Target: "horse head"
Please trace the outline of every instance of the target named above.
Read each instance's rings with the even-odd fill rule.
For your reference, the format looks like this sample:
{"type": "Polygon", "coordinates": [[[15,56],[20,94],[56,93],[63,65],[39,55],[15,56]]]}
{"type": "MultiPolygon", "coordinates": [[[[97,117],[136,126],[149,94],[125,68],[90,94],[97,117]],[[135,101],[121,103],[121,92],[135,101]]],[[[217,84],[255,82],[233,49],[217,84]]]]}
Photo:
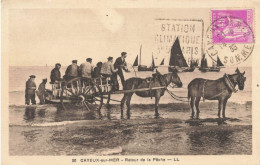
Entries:
{"type": "Polygon", "coordinates": [[[170,76],[170,83],[174,84],[175,85],[180,88],[184,85],[183,84],[179,76],[178,75],[176,70],[172,71],[170,74],[169,72],[170,76]]]}
{"type": "Polygon", "coordinates": [[[244,84],[246,80],[246,77],[244,76],[245,74],[245,70],[242,74],[238,68],[237,68],[235,72],[237,73],[234,75],[238,75],[234,78],[236,83],[238,84],[239,90],[243,90],[244,88],[244,84]]]}

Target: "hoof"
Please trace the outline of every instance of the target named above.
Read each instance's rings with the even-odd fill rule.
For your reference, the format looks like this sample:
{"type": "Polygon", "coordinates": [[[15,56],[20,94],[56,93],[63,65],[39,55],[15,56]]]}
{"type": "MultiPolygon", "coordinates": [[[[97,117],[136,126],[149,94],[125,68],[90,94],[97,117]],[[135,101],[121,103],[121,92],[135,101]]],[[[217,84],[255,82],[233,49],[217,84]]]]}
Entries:
{"type": "Polygon", "coordinates": [[[190,119],[194,119],[194,116],[190,116],[190,119]]]}
{"type": "Polygon", "coordinates": [[[111,109],[112,106],[110,104],[106,104],[106,108],[109,109],[111,109]]]}
{"type": "Polygon", "coordinates": [[[160,115],[159,114],[155,114],[155,119],[161,118],[160,117],[160,115]]]}

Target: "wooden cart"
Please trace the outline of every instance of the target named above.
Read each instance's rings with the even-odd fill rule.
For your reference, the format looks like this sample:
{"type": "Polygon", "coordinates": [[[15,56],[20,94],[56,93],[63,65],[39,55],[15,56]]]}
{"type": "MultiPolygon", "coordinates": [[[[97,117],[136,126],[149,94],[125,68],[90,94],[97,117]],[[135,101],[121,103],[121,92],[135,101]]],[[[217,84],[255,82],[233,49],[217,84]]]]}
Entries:
{"type": "MultiPolygon", "coordinates": [[[[60,103],[64,109],[81,108],[81,109],[94,110],[100,110],[103,104],[103,100],[106,99],[110,99],[110,95],[113,94],[121,94],[139,91],[143,91],[161,89],[166,87],[143,88],[141,89],[127,90],[111,91],[112,87],[110,78],[103,78],[87,79],[79,77],[78,78],[74,78],[68,81],[62,81],[58,83],[54,84],[52,84],[52,90],[48,90],[50,94],[46,97],[46,103],[56,104],[60,103]]],[[[118,100],[112,100],[114,101],[121,102],[118,100]]]]}

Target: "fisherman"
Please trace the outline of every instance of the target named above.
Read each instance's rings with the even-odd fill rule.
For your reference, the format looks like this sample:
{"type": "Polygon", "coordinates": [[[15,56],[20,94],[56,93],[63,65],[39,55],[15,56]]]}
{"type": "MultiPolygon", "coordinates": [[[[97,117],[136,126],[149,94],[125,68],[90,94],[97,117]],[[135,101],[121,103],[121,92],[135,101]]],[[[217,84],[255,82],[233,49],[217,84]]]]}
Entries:
{"type": "Polygon", "coordinates": [[[40,84],[38,88],[37,95],[40,101],[40,104],[44,104],[45,102],[45,88],[46,90],[45,86],[47,82],[47,78],[46,78],[44,79],[43,79],[41,84],[40,84]]]}
{"type": "MultiPolygon", "coordinates": [[[[124,83],[125,81],[122,69],[126,71],[127,72],[129,72],[127,68],[126,69],[126,65],[125,58],[127,57],[127,53],[126,52],[122,52],[121,55],[121,57],[118,57],[115,62],[114,64],[114,68],[119,70],[118,71],[117,74],[116,74],[113,74],[113,79],[117,81],[117,75],[118,74],[121,80],[122,85],[124,88],[124,83]]],[[[117,89],[119,89],[118,82],[117,84],[117,89]]]]}
{"type": "Polygon", "coordinates": [[[61,69],[61,64],[59,63],[57,63],[56,62],[55,67],[51,72],[51,77],[50,75],[51,83],[51,84],[58,83],[56,82],[63,80],[61,78],[60,67],[61,69]]]}
{"type": "Polygon", "coordinates": [[[61,80],[61,75],[60,71],[61,65],[60,63],[56,63],[55,66],[55,67],[51,72],[51,77],[50,75],[51,82],[50,82],[52,85],[52,90],[53,94],[57,99],[60,98],[60,91],[61,93],[60,88],[61,88],[60,86],[60,82],[62,79],[61,80]]]}
{"type": "Polygon", "coordinates": [[[108,61],[103,64],[101,70],[101,75],[106,78],[109,77],[111,78],[112,88],[113,91],[118,90],[118,83],[116,77],[117,76],[112,76],[112,74],[117,74],[115,73],[119,70],[118,69],[114,69],[113,61],[113,57],[109,56],[108,59],[108,61]]]}
{"type": "Polygon", "coordinates": [[[92,78],[93,68],[92,64],[92,60],[91,58],[87,58],[86,61],[86,62],[81,64],[79,69],[81,74],[81,77],[84,78],[90,79],[92,78]]]}
{"type": "Polygon", "coordinates": [[[103,64],[101,63],[103,62],[98,62],[95,68],[94,69],[93,75],[92,76],[93,78],[97,78],[101,76],[101,69],[103,64]]]}
{"type": "Polygon", "coordinates": [[[71,65],[68,66],[65,72],[65,76],[63,77],[67,80],[70,80],[79,76],[79,66],[77,64],[77,60],[73,60],[71,65]]]}
{"type": "Polygon", "coordinates": [[[36,103],[35,96],[36,85],[34,81],[36,77],[35,75],[31,75],[29,79],[26,82],[25,98],[25,104],[28,105],[30,104],[30,100],[33,105],[37,104],[36,103]]]}

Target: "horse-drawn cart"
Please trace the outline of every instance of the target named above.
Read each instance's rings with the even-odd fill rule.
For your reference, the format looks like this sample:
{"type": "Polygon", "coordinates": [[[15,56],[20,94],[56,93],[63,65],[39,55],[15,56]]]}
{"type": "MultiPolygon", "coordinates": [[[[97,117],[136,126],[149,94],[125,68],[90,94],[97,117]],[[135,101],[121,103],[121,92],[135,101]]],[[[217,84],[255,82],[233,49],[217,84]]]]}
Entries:
{"type": "MultiPolygon", "coordinates": [[[[103,99],[108,99],[109,104],[111,94],[118,94],[131,93],[139,91],[144,91],[160,89],[165,88],[165,87],[142,88],[140,89],[125,90],[111,91],[112,87],[110,77],[106,78],[102,77],[103,78],[87,79],[79,77],[78,78],[74,78],[68,81],[61,81],[58,83],[52,84],[52,90],[48,90],[48,93],[46,97],[46,103],[55,104],[61,104],[64,109],[72,109],[72,108],[92,110],[100,110],[103,104],[103,99]]],[[[118,100],[112,100],[114,101],[121,102],[118,100]]]]}

